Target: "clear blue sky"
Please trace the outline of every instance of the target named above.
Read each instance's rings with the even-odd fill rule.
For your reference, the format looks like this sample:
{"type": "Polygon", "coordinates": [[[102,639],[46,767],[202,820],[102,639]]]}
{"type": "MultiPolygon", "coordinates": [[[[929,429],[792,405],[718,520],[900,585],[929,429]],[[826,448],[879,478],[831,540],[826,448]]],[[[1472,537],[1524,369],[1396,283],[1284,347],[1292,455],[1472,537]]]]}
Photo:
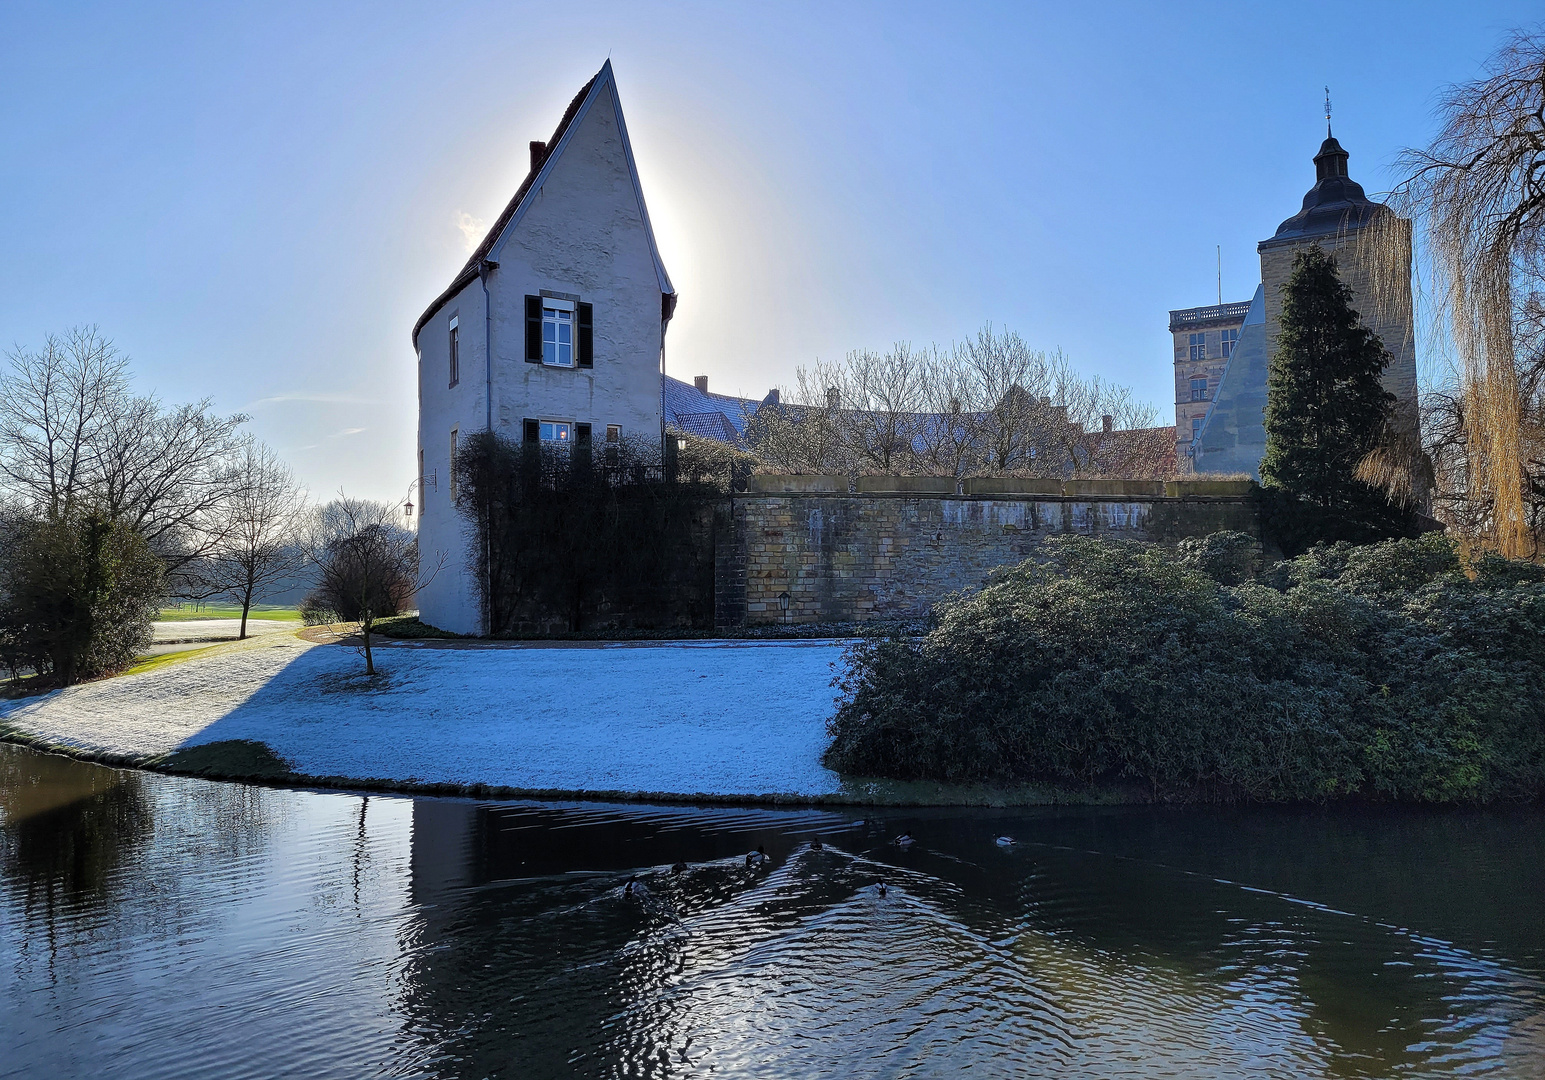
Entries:
{"type": "Polygon", "coordinates": [[[211,396],[221,410],[251,412],[253,430],[283,453],[313,491],[400,499],[413,474],[416,416],[410,327],[525,175],[528,140],[547,137],[574,91],[611,55],[663,257],[683,298],[667,339],[669,369],[758,397],[810,360],[895,341],[950,342],[990,320],[1172,408],[1168,309],[1215,301],[1215,245],[1222,245],[1224,299],[1247,299],[1259,278],[1255,244],[1298,208],[1323,131],[1322,85],[1332,87],[1336,133],[1369,193],[1388,187],[1395,153],[1430,137],[1439,88],[1472,76],[1506,30],[1542,18],[1538,2],[1225,4],[461,3],[82,4],[5,2],[0,13],[0,345],[37,346],[48,332],[96,322],[132,356],[141,386],[174,400],[211,396]]]}

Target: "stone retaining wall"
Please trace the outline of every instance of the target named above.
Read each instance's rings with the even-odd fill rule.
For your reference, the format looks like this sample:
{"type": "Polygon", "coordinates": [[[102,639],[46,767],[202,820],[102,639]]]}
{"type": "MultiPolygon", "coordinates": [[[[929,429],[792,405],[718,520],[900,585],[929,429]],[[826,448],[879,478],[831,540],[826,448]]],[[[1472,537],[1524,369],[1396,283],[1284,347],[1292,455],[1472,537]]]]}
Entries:
{"type": "MultiPolygon", "coordinates": [[[[789,478],[791,490],[776,490],[778,477],[756,477],[758,491],[736,496],[719,511],[715,532],[715,622],[722,627],[779,623],[864,621],[918,616],[949,593],[978,588],[994,569],[1024,561],[1048,535],[1073,534],[1168,542],[1230,528],[1259,536],[1259,521],[1246,484],[1222,482],[1071,481],[1059,486],[1063,493],[996,491],[988,495],[898,490],[881,478],[867,478],[862,492],[823,491],[809,478],[789,478]]],[[[997,481],[984,487],[1010,488],[1013,482],[997,481]]],[[[1019,482],[1045,487],[1058,482],[1019,482]]]]}

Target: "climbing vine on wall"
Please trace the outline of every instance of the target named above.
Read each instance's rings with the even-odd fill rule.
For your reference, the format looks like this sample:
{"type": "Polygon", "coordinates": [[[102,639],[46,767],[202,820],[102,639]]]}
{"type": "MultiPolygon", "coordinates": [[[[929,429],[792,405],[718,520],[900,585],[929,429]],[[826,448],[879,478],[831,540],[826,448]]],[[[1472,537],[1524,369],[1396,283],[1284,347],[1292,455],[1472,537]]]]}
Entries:
{"type": "Polygon", "coordinates": [[[515,442],[495,434],[481,432],[465,441],[456,459],[459,510],[475,529],[474,566],[489,633],[508,636],[672,627],[709,628],[713,622],[713,567],[715,512],[732,482],[732,470],[698,460],[690,451],[663,461],[659,442],[628,440],[589,447],[515,442]]]}

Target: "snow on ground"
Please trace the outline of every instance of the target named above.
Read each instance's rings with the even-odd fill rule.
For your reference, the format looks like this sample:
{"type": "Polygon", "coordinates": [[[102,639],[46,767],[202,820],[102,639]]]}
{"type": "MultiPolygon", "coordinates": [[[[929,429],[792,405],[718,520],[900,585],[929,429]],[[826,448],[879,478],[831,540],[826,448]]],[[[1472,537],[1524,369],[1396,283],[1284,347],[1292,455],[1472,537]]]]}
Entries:
{"type": "Polygon", "coordinates": [[[829,642],[709,642],[465,648],[415,647],[406,643],[377,650],[378,681],[366,683],[361,656],[352,648],[286,639],[219,647],[169,667],[75,687],[42,698],[0,703],[0,722],[50,741],[129,755],[161,754],[183,746],[232,739],[260,740],[307,775],[548,789],[742,795],[827,793],[839,790],[839,777],[819,763],[834,696],[830,683],[842,646],[829,642]]]}

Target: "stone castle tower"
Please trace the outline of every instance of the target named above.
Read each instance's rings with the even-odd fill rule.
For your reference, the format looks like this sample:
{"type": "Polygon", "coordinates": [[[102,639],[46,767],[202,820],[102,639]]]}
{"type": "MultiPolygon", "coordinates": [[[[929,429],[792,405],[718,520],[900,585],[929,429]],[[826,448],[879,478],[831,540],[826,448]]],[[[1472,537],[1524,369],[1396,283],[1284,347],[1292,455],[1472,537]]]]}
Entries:
{"type": "Polygon", "coordinates": [[[1176,341],[1177,429],[1180,465],[1198,473],[1249,473],[1256,476],[1265,445],[1266,381],[1279,327],[1282,288],[1288,280],[1296,252],[1314,243],[1336,257],[1340,277],[1351,289],[1363,323],[1379,335],[1391,358],[1382,382],[1396,398],[1394,423],[1414,438],[1419,432],[1412,295],[1410,285],[1410,224],[1382,204],[1370,200],[1348,173],[1348,154],[1329,132],[1314,160],[1317,181],[1305,196],[1301,211],[1281,223],[1273,236],[1259,243],[1262,283],[1241,320],[1233,322],[1241,305],[1226,305],[1229,324],[1239,328],[1217,373],[1210,378],[1202,374],[1188,345],[1182,359],[1182,340],[1226,313],[1218,308],[1172,310],[1169,322],[1176,341]],[[1374,247],[1375,226],[1385,242],[1374,247]],[[1402,253],[1391,263],[1390,248],[1402,253]]]}

